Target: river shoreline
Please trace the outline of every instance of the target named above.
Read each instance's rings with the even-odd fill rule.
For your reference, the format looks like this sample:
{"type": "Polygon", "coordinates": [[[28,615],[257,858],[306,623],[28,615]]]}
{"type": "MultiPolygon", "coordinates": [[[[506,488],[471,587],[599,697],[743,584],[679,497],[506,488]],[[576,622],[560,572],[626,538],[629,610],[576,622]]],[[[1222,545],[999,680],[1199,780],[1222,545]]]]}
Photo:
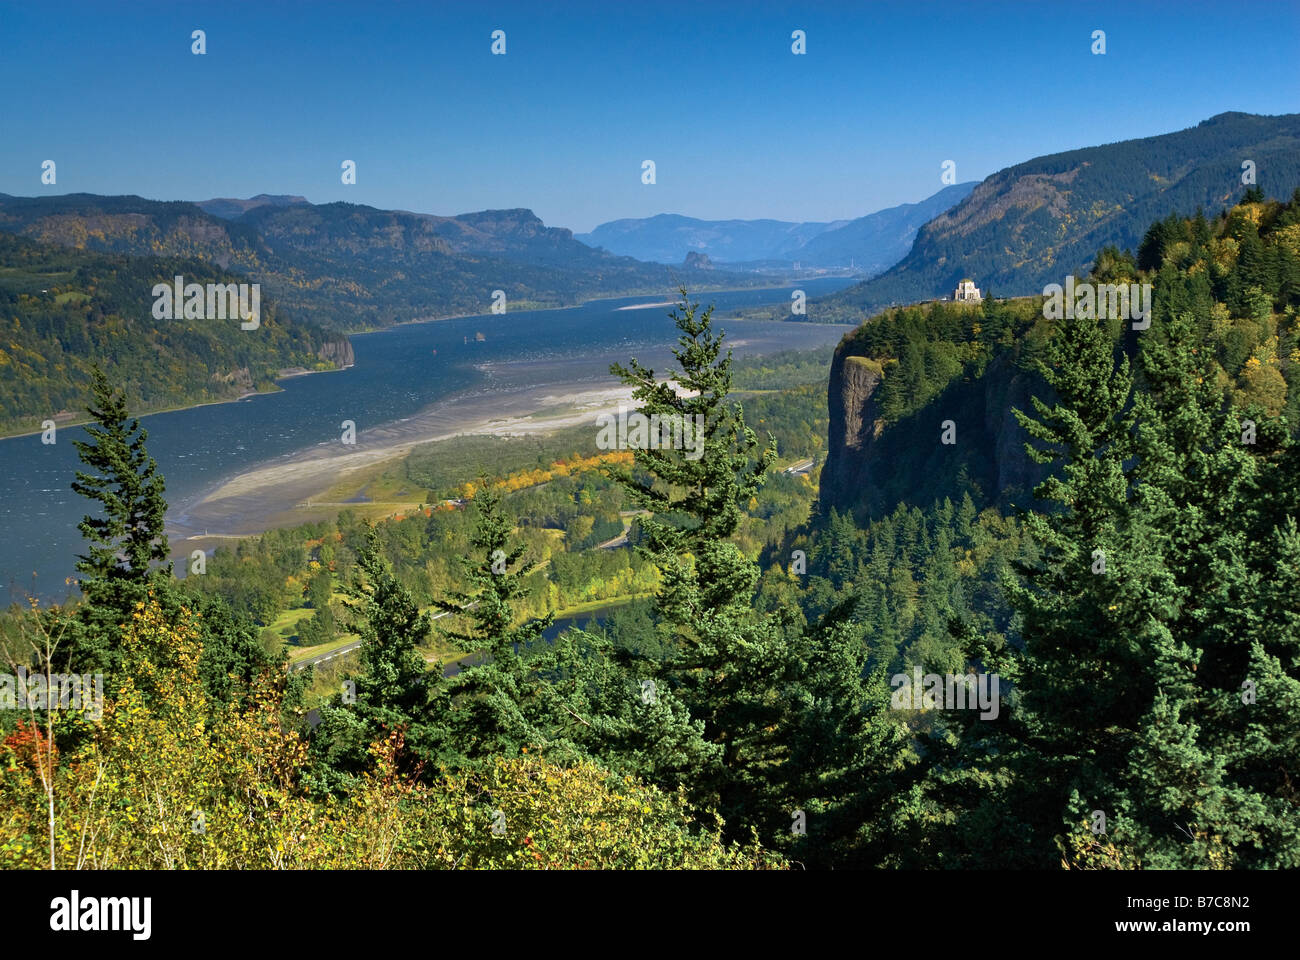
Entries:
{"type": "MultiPolygon", "coordinates": [[[[132,411],[132,416],[140,418],[198,408],[240,402],[251,397],[271,395],[282,391],[278,388],[269,390],[251,390],[229,398],[153,408],[145,407],[132,411]]],[[[412,325],[431,324],[490,316],[483,312],[403,320],[382,327],[366,328],[341,335],[346,337],[363,336],[412,325]]],[[[519,314],[548,310],[575,310],[592,304],[646,296],[662,295],[655,293],[631,293],[605,297],[599,297],[569,305],[520,310],[519,314]]],[[[282,371],[274,378],[277,384],[285,380],[303,376],[341,372],[355,365],[351,365],[330,370],[308,370],[297,368],[282,371]]],[[[10,432],[0,430],[0,440],[41,435],[43,428],[10,432]]],[[[89,417],[81,416],[64,421],[55,417],[57,429],[79,426],[92,422],[89,417]]],[[[661,303],[627,306],[614,309],[618,311],[632,311],[651,308],[675,306],[678,301],[666,301],[661,303]]],[[[784,286],[777,285],[740,289],[744,292],[772,290],[784,290],[784,286]]],[[[704,297],[710,294],[736,292],[730,289],[704,290],[695,296],[704,297]]]]}
{"type": "MultiPolygon", "coordinates": [[[[267,390],[250,390],[230,398],[156,408],[142,408],[138,411],[131,411],[131,416],[140,419],[156,415],[240,402],[251,397],[272,395],[282,392],[282,388],[267,390]]],[[[338,373],[352,368],[353,364],[329,370],[307,370],[303,368],[293,368],[282,371],[276,376],[274,382],[278,384],[285,380],[312,375],[338,373]]],[[[57,430],[67,427],[83,426],[93,422],[90,416],[61,421],[55,416],[57,430]]],[[[34,430],[11,433],[0,431],[0,440],[40,435],[43,431],[39,428],[34,430]]]]}
{"type": "Polygon", "coordinates": [[[174,547],[184,542],[187,552],[198,542],[255,536],[272,529],[318,520],[321,510],[336,513],[341,506],[310,503],[354,474],[397,463],[419,445],[460,436],[525,436],[551,433],[569,427],[591,424],[594,438],[597,416],[631,404],[631,387],[587,382],[536,386],[486,395],[461,395],[438,402],[406,419],[357,433],[355,444],[329,443],[297,451],[282,459],[263,463],[218,482],[169,511],[166,528],[174,547]]]}
{"type": "MultiPolygon", "coordinates": [[[[350,332],[344,336],[371,334],[404,326],[437,323],[454,320],[462,320],[493,316],[489,313],[479,312],[470,314],[463,314],[402,320],[382,327],[369,327],[350,332]]],[[[520,313],[574,310],[600,303],[646,296],[662,296],[659,292],[631,293],[596,297],[573,304],[553,306],[531,306],[514,311],[520,313]]],[[[702,303],[711,294],[743,292],[785,291],[791,283],[777,283],[769,285],[740,288],[731,287],[703,290],[691,294],[692,301],[702,303]]],[[[617,311],[644,309],[654,307],[674,307],[680,304],[679,299],[656,303],[613,308],[617,311]]],[[[836,276],[810,278],[815,280],[834,279],[854,279],[836,276]]],[[[784,322],[777,320],[769,322],[784,322]]]]}
{"type": "MultiPolygon", "coordinates": [[[[674,367],[675,335],[663,308],[617,312],[617,306],[667,299],[660,295],[605,298],[600,307],[442,323],[428,322],[385,330],[382,335],[353,337],[358,361],[337,379],[323,379],[278,367],[275,389],[161,411],[136,412],[149,434],[149,448],[166,480],[167,531],[175,557],[274,529],[333,519],[345,507],[373,519],[418,508],[431,493],[407,479],[401,460],[416,445],[459,435],[537,434],[564,429],[597,431],[596,413],[613,411],[628,398],[605,391],[621,387],[610,366],[633,357],[667,375],[674,367]],[[358,426],[357,444],[344,446],[340,432],[349,420],[358,426]],[[486,343],[462,345],[461,333],[473,334],[477,327],[487,334],[486,343]]],[[[0,583],[9,583],[11,599],[29,594],[60,602],[83,538],[78,527],[87,506],[68,486],[81,464],[71,440],[83,431],[78,427],[47,446],[28,436],[1,441],[0,524],[6,526],[7,546],[0,553],[0,583]]],[[[728,345],[740,356],[827,347],[840,340],[849,327],[819,324],[728,321],[728,345]]],[[[776,298],[769,292],[736,291],[701,296],[719,306],[718,317],[776,298]]],[[[458,456],[459,444],[428,448],[429,457],[458,456]]],[[[575,448],[593,446],[575,437],[575,448]]]]}

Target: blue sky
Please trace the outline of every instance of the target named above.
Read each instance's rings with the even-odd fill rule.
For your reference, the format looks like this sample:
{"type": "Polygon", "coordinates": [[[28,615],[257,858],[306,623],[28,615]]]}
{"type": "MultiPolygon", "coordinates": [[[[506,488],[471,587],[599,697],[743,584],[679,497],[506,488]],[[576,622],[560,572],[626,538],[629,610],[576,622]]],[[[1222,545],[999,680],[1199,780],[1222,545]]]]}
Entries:
{"type": "Polygon", "coordinates": [[[942,162],[955,160],[958,180],[978,179],[1035,155],[1183,129],[1226,109],[1271,114],[1299,111],[1300,1],[1067,2],[639,3],[383,3],[5,3],[0,13],[0,193],[134,193],[165,200],[280,193],[444,214],[489,208],[530,207],[549,224],[585,231],[606,220],[671,212],[707,218],[840,219],[923,198],[939,189],[942,162]],[[46,158],[57,161],[58,185],[41,186],[39,169],[46,158]],[[492,30],[506,30],[507,55],[490,55],[492,30]],[[357,161],[357,185],[340,183],[340,163],[357,161]],[[791,54],[792,30],[807,31],[807,55],[791,54]],[[207,55],[192,55],[190,33],[206,30],[207,55]],[[1106,30],[1107,54],[1090,53],[1092,30],[1106,30]],[[655,160],[657,184],[641,184],[641,162],[655,160]]]}

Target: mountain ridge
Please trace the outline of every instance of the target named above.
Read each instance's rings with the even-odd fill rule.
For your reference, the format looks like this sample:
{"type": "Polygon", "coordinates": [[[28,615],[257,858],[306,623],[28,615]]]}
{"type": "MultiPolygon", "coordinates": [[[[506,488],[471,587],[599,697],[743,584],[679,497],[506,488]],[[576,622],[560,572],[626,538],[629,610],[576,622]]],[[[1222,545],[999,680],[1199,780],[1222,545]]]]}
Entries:
{"type": "MultiPolygon", "coordinates": [[[[451,217],[386,210],[342,202],[329,203],[233,201],[251,207],[229,220],[188,201],[154,201],[132,195],[111,197],[80,193],[40,197],[0,196],[0,230],[58,246],[134,256],[175,256],[207,261],[261,283],[286,312],[309,311],[314,320],[344,331],[378,328],[405,320],[480,313],[491,309],[494,290],[504,290],[508,302],[560,307],[603,296],[669,292],[680,286],[680,265],[649,264],[594,249],[576,240],[568,228],[548,227],[529,209],[484,210],[451,217]]],[[[761,282],[757,276],[716,270],[709,275],[714,288],[754,286],[761,282]]]]}
{"type": "Polygon", "coordinates": [[[204,201],[194,201],[195,205],[206,212],[224,219],[236,219],[256,207],[264,205],[285,206],[310,203],[305,197],[294,195],[274,195],[262,193],[246,199],[234,198],[215,198],[204,201]]]}
{"type": "Polygon", "coordinates": [[[906,254],[916,229],[933,216],[963,199],[979,181],[951,185],[918,202],[897,205],[855,218],[823,222],[801,222],[766,219],[705,220],[678,214],[661,213],[647,218],[625,218],[601,224],[588,233],[575,234],[576,239],[590,245],[653,262],[681,263],[689,252],[707,254],[715,264],[731,266],[796,262],[808,267],[831,268],[855,266],[868,272],[884,270],[906,254]]]}
{"type": "Polygon", "coordinates": [[[824,319],[860,318],[892,305],[918,302],[950,294],[958,279],[969,276],[981,287],[1006,296],[1032,295],[1069,273],[1084,273],[1098,251],[1108,246],[1135,249],[1150,224],[1174,212],[1190,214],[1200,207],[1211,213],[1228,206],[1250,186],[1242,181],[1244,161],[1254,162],[1259,185],[1272,199],[1285,200],[1300,181],[1300,114],[1269,116],[1227,111],[1180,131],[1086,147],[1037,157],[1000,170],[981,182],[965,199],[919,228],[910,252],[881,275],[819,301],[818,317],[824,319]]]}

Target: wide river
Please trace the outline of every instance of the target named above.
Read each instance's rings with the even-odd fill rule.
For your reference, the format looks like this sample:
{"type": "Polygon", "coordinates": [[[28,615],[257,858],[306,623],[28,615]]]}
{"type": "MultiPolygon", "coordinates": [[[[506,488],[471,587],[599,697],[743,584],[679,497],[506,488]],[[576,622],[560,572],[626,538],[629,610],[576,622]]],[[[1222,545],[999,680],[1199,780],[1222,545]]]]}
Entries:
{"type": "MultiPolygon", "coordinates": [[[[285,379],[279,392],[144,417],[149,449],[166,481],[169,530],[185,530],[187,508],[228,479],[260,466],[287,460],[307,449],[338,442],[342,420],[355,421],[359,443],[368,430],[394,424],[437,407],[510,396],[548,384],[597,388],[618,385],[608,372],[609,363],[634,357],[667,374],[677,333],[665,307],[630,310],[618,308],[669,299],[647,296],[590,302],[572,309],[519,312],[403,325],[380,332],[351,336],[357,363],[347,370],[285,379]]],[[[90,504],[69,489],[78,463],[72,439],[86,439],[81,427],[60,428],[55,445],[43,445],[39,435],[0,439],[0,602],[17,601],[30,594],[46,600],[63,600],[82,543],[76,526],[90,504]]],[[[698,300],[716,305],[715,318],[738,356],[820,347],[837,341],[847,329],[841,325],[727,319],[733,311],[765,304],[790,302],[792,288],[704,293],[698,300]]],[[[810,300],[852,283],[844,278],[802,281],[810,300]]]]}

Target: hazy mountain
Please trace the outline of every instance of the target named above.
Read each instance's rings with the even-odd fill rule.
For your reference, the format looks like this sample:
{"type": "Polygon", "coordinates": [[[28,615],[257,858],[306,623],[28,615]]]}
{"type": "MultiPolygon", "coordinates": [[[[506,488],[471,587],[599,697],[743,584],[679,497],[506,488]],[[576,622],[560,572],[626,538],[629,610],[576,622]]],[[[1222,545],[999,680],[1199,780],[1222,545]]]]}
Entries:
{"type": "Polygon", "coordinates": [[[851,221],[797,223],[769,219],[708,221],[674,214],[661,214],[647,218],[621,219],[602,224],[589,233],[575,235],[577,239],[591,246],[653,262],[682,263],[689,252],[706,253],[713,261],[734,262],[794,259],[794,253],[814,237],[851,221]]]}
{"type": "Polygon", "coordinates": [[[267,205],[278,206],[286,206],[309,203],[305,198],[300,196],[260,194],[251,198],[245,199],[219,198],[196,202],[196,206],[208,213],[226,219],[235,219],[254,208],[267,205]]]}
{"type": "Polygon", "coordinates": [[[808,265],[824,267],[853,265],[869,273],[878,273],[887,269],[908,254],[919,227],[964,200],[977,185],[977,180],[946,187],[925,200],[916,203],[900,205],[858,218],[812,238],[797,254],[799,260],[808,265]]]}
{"type": "Polygon", "coordinates": [[[828,222],[790,222],[766,219],[709,221],[667,213],[648,218],[615,220],[601,225],[589,233],[576,235],[582,242],[614,252],[656,262],[681,263],[689,252],[705,253],[718,264],[798,263],[808,267],[857,267],[869,271],[882,271],[905,255],[919,226],[963,199],[977,185],[974,181],[945,188],[924,201],[889,208],[857,219],[828,222]]]}
{"type": "Polygon", "coordinates": [[[294,249],[319,255],[351,256],[362,253],[404,263],[429,252],[450,255],[496,256],[523,263],[583,270],[634,269],[642,266],[659,272],[656,267],[595,250],[576,240],[569,229],[549,227],[528,209],[489,210],[448,217],[338,203],[320,205],[258,206],[236,221],[252,228],[275,249],[294,249]]]}
{"type": "Polygon", "coordinates": [[[961,203],[922,226],[908,255],[884,274],[819,301],[816,317],[826,320],[862,317],[893,303],[903,304],[948,295],[963,276],[1000,296],[1038,294],[1047,282],[1060,282],[1067,273],[1082,273],[1100,249],[1109,244],[1135,250],[1150,224],[1174,212],[1191,215],[1200,206],[1209,214],[1231,204],[1244,193],[1243,162],[1253,162],[1259,187],[1271,198],[1286,199],[1300,183],[1300,113],[1273,117],[1226,112],[1184,131],[1038,157],[989,176],[961,203]]]}

